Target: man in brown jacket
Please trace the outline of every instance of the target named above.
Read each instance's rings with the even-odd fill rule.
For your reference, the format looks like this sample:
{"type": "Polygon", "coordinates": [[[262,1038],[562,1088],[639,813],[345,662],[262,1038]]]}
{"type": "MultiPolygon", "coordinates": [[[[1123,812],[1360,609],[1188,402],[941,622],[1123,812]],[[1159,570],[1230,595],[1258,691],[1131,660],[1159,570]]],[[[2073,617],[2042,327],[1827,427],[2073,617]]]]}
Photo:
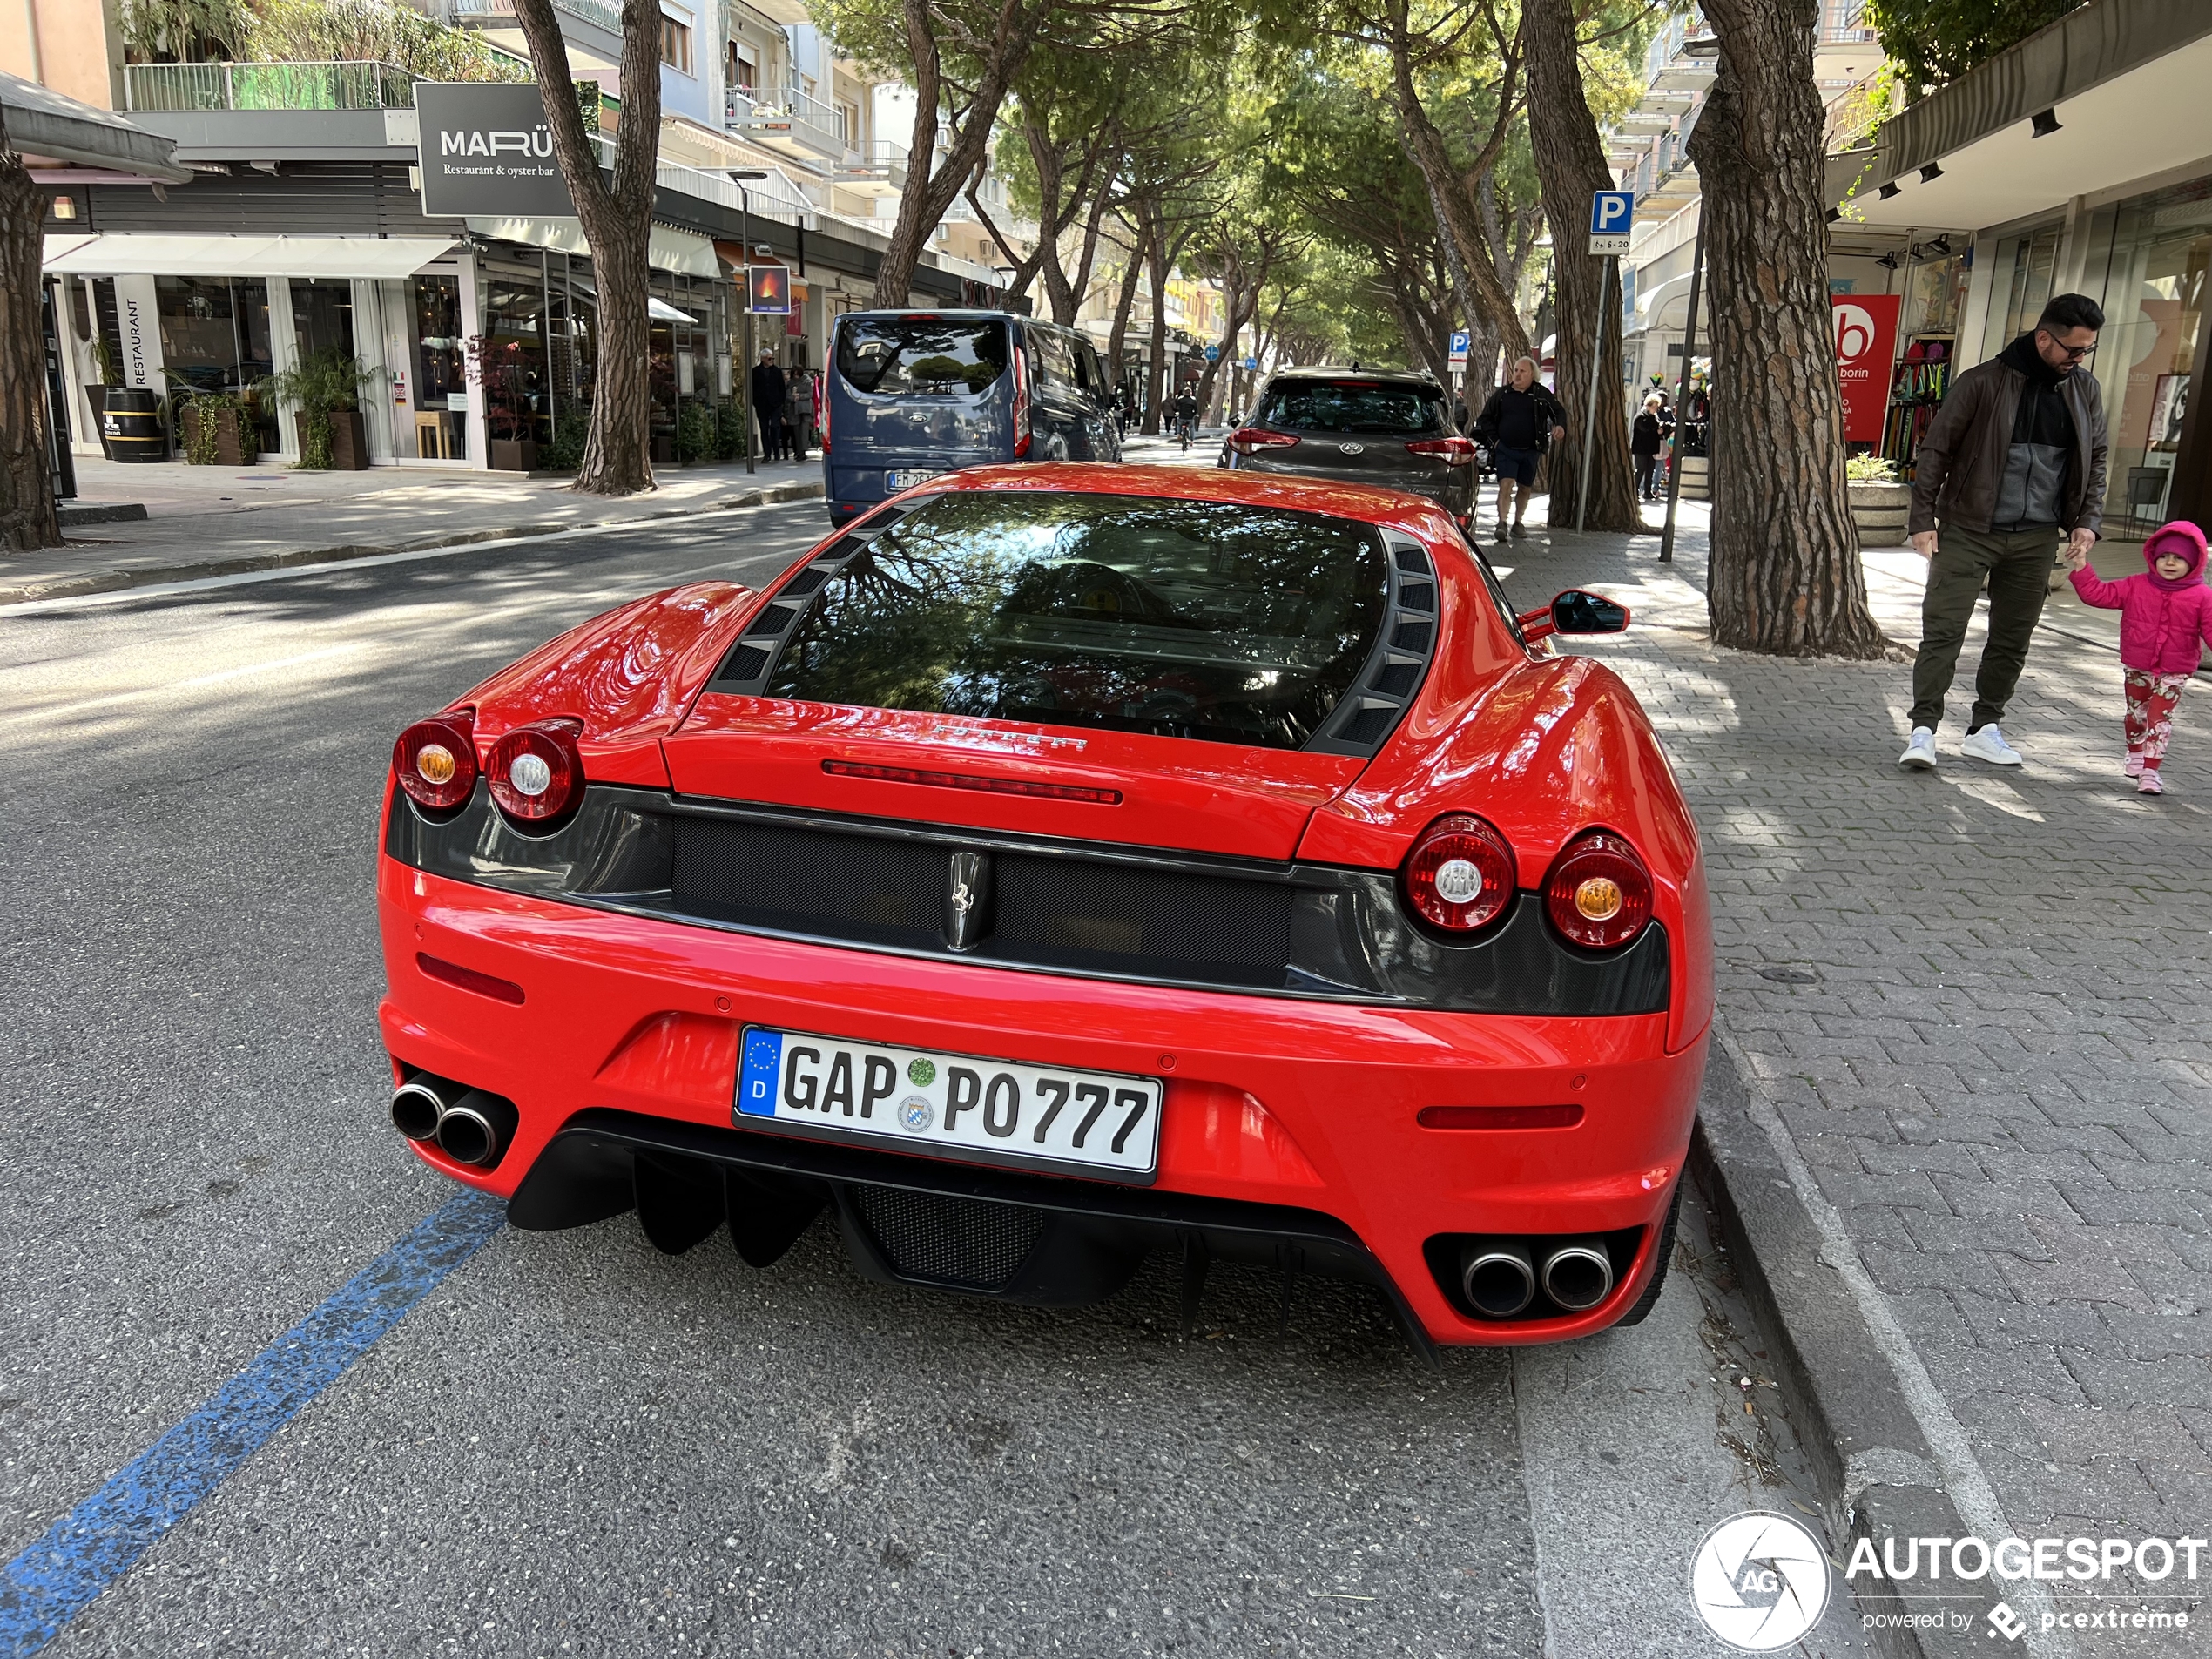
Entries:
{"type": "Polygon", "coordinates": [[[1999,725],[2022,670],[2045,600],[2060,537],[2085,553],[2098,537],[2107,469],[2107,435],[2098,384],[2080,367],[2094,347],[2104,314],[2087,296],[2064,293],[2049,300],[2033,331],[2016,339],[1997,357],[1958,375],[1916,454],[1910,526],[1913,548],[1931,561],[1924,599],[1922,638],[1914,666],[1911,735],[1898,764],[1924,771],[1938,764],[1933,740],[1976,600],[1986,580],[1990,599],[1987,636],[1976,676],[1976,698],[1961,753],[2000,765],[2020,765],[2022,757],[2005,739],[1999,725]]]}

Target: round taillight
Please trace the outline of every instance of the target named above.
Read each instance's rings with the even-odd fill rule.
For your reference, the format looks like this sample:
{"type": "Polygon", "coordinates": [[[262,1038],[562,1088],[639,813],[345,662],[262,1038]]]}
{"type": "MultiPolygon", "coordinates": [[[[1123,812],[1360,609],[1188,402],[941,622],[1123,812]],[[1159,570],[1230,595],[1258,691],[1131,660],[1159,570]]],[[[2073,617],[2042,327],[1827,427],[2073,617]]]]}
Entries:
{"type": "Polygon", "coordinates": [[[585,777],[570,723],[550,720],[517,728],[501,737],[492,748],[485,772],[496,802],[509,819],[534,827],[543,827],[566,816],[581,797],[585,777]]]}
{"type": "Polygon", "coordinates": [[[400,786],[418,806],[435,811],[453,809],[466,802],[474,790],[478,771],[469,714],[466,711],[420,721],[402,732],[395,742],[393,765],[400,786]]]}
{"type": "Polygon", "coordinates": [[[1457,934],[1472,934],[1489,925],[1501,914],[1516,892],[1516,863],[1509,845],[1494,826],[1472,814],[1453,814],[1436,820],[1417,842],[1405,862],[1403,878],[1406,900],[1420,917],[1438,927],[1457,934]]]}
{"type": "Polygon", "coordinates": [[[1639,935],[1651,917],[1652,886],[1649,874],[1631,845],[1615,833],[1589,832],[1568,844],[1554,865],[1546,884],[1547,908],[1554,927],[1572,943],[1591,949],[1610,950],[1624,946],[1639,935]]]}

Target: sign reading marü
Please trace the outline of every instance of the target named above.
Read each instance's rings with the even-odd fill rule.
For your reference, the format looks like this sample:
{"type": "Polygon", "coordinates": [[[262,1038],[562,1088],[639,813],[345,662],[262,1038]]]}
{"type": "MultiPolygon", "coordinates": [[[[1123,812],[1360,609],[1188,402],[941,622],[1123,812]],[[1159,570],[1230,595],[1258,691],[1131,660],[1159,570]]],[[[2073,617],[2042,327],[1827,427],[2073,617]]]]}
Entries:
{"type": "Polygon", "coordinates": [[[458,217],[474,214],[564,219],[575,217],[575,208],[554,155],[550,128],[536,84],[422,84],[416,85],[422,210],[427,217],[458,217]]]}
{"type": "Polygon", "coordinates": [[[1900,302],[1900,296],[1837,294],[1831,297],[1832,331],[1844,414],[1846,442],[1880,442],[1888,399],[1900,302]]]}

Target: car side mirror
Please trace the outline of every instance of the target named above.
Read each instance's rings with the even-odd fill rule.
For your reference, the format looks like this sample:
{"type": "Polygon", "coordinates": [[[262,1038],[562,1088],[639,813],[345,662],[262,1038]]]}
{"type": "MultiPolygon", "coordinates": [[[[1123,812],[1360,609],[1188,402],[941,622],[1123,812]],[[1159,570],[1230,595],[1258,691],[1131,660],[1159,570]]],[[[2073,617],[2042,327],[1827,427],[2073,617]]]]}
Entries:
{"type": "Polygon", "coordinates": [[[1557,595],[1548,607],[1522,614],[1518,620],[1525,638],[1531,642],[1553,635],[1596,635],[1624,632],[1629,624],[1630,613],[1628,608],[1603,597],[1586,590],[1570,590],[1557,595]]]}

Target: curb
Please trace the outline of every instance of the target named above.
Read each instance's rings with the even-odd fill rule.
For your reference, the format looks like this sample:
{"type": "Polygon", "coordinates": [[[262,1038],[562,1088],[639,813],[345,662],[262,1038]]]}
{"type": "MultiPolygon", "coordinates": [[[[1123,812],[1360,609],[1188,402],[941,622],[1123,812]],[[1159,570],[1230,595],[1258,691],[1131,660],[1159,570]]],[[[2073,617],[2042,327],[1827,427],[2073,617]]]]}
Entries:
{"type": "Polygon", "coordinates": [[[96,594],[177,581],[375,557],[489,542],[543,536],[590,529],[611,529],[677,518],[695,517],[744,508],[823,497],[825,485],[820,481],[767,486],[714,502],[596,520],[535,523],[421,536],[388,543],[352,543],[125,570],[111,570],[30,587],[0,588],[0,606],[96,594]]]}
{"type": "MultiPolygon", "coordinates": [[[[1717,1032],[1711,1043],[1691,1153],[1692,1171],[1705,1190],[1798,1413],[1833,1535],[1847,1550],[1860,1538],[1959,1537],[1970,1532],[1939,1482],[1935,1456],[1859,1305],[1823,1252],[1822,1236],[1750,1109],[1750,1088],[1717,1032]]],[[[1885,1624],[1867,1633],[1878,1651],[1897,1659],[1949,1659],[1985,1651],[1971,1642],[1979,1630],[1952,1631],[1939,1623],[1932,1629],[1885,1624]]],[[[1941,1615],[1946,1604],[1925,1580],[1900,1584],[1883,1577],[1840,1581],[1841,1588],[1865,1614],[1941,1615]]]]}

